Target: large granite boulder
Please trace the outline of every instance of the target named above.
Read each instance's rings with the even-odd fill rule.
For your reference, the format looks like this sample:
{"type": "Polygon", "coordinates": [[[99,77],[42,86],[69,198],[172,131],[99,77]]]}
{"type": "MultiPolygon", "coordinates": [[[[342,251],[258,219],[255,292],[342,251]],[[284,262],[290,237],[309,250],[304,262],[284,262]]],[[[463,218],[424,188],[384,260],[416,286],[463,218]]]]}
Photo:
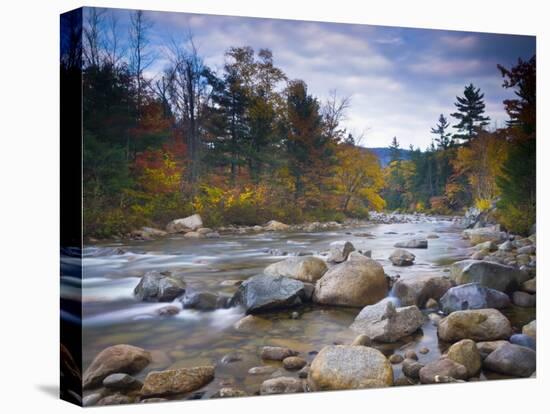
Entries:
{"type": "Polygon", "coordinates": [[[284,223],[275,220],[271,220],[265,225],[264,229],[267,231],[284,231],[289,230],[290,226],[284,223]]]}
{"type": "Polygon", "coordinates": [[[137,299],[150,302],[171,302],[177,297],[185,293],[186,284],[181,278],[174,276],[169,272],[164,272],[150,271],[145,274],[135,288],[134,293],[137,299]]]}
{"type": "Polygon", "coordinates": [[[382,266],[377,262],[371,259],[367,261],[363,260],[359,261],[347,261],[337,265],[327,271],[322,278],[317,281],[313,297],[314,302],[327,305],[334,305],[356,307],[361,307],[376,303],[385,297],[388,291],[388,284],[382,266]]]}
{"type": "Polygon", "coordinates": [[[202,217],[198,214],[194,214],[194,215],[179,219],[174,220],[168,223],[166,229],[168,233],[176,233],[192,231],[196,230],[203,227],[202,217]]]}
{"type": "Polygon", "coordinates": [[[440,305],[443,312],[448,314],[459,310],[480,309],[492,308],[497,309],[507,308],[510,304],[509,296],[502,292],[497,290],[485,287],[478,283],[469,283],[450,288],[440,299],[440,305]]]}
{"type": "Polygon", "coordinates": [[[299,280],[305,282],[315,283],[319,279],[322,277],[327,270],[327,267],[324,261],[316,257],[310,256],[306,256],[304,257],[291,257],[279,262],[274,263],[270,265],[264,270],[264,274],[271,276],[282,276],[299,280]]]}
{"type": "Polygon", "coordinates": [[[115,373],[136,374],[145,368],[152,360],[150,353],[141,348],[124,344],[120,344],[109,347],[100,352],[94,359],[84,373],[83,378],[83,388],[88,389],[97,387],[101,385],[103,380],[108,376],[115,373]]]}
{"type": "Polygon", "coordinates": [[[339,345],[324,347],[316,356],[311,364],[307,380],[309,388],[313,391],[336,390],[354,389],[384,387],[393,385],[393,373],[391,365],[387,358],[379,351],[373,348],[362,346],[339,345]]]}
{"type": "Polygon", "coordinates": [[[394,342],[403,337],[410,335],[422,326],[424,319],[423,315],[416,305],[406,307],[396,308],[391,298],[386,298],[374,305],[367,306],[361,310],[350,327],[352,330],[365,335],[374,341],[383,342],[394,342]]]}
{"type": "Polygon", "coordinates": [[[302,304],[307,298],[304,283],[295,279],[280,276],[258,275],[248,279],[241,284],[230,302],[235,305],[242,305],[248,314],[277,309],[282,309],[291,307],[302,304]]]}
{"type": "Polygon", "coordinates": [[[536,352],[529,348],[513,344],[505,344],[489,354],[483,363],[484,368],[501,374],[519,377],[530,377],[536,370],[536,352]]]}
{"type": "Polygon", "coordinates": [[[438,335],[441,340],[448,342],[455,342],[464,339],[471,339],[475,341],[491,341],[499,339],[506,339],[510,337],[512,333],[512,328],[510,322],[502,313],[495,309],[482,309],[478,310],[455,311],[440,321],[438,327],[438,335]]]}
{"type": "Polygon", "coordinates": [[[520,270],[514,267],[488,261],[470,260],[465,260],[454,263],[450,268],[450,278],[458,285],[470,283],[478,283],[483,286],[505,292],[515,290],[525,281],[529,278],[528,273],[520,270]]]}
{"type": "Polygon", "coordinates": [[[393,285],[393,293],[399,300],[401,305],[416,305],[422,308],[430,298],[438,300],[452,287],[452,283],[449,278],[431,274],[426,274],[413,277],[409,277],[400,279],[393,285]]]}
{"type": "Polygon", "coordinates": [[[143,386],[140,392],[143,397],[149,397],[182,394],[197,390],[212,381],[214,377],[214,366],[199,366],[201,367],[184,368],[162,371],[155,371],[148,373],[144,381],[143,386]]]}

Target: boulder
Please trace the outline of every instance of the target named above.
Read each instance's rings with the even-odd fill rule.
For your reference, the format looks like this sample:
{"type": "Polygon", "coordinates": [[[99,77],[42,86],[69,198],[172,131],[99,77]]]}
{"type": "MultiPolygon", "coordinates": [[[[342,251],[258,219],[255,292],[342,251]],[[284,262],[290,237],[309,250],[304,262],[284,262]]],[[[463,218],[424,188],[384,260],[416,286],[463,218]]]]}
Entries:
{"type": "Polygon", "coordinates": [[[330,249],[329,254],[327,260],[330,263],[341,263],[347,260],[351,252],[355,251],[355,248],[351,242],[346,242],[340,246],[335,246],[330,249]]]}
{"type": "Polygon", "coordinates": [[[142,227],[141,229],[132,231],[131,233],[131,237],[136,239],[149,240],[160,237],[163,237],[167,235],[167,232],[157,229],[150,227],[142,227]]]}
{"type": "Polygon", "coordinates": [[[506,340],[496,340],[494,341],[484,341],[478,342],[477,341],[476,346],[479,352],[481,358],[484,359],[491,353],[498,348],[504,345],[510,343],[506,340]]]}
{"type": "Polygon", "coordinates": [[[536,295],[520,291],[515,291],[512,295],[512,301],[516,306],[523,307],[535,307],[536,305],[536,295]]]}
{"type": "Polygon", "coordinates": [[[384,387],[393,385],[393,371],[390,363],[381,352],[373,348],[362,346],[337,345],[324,347],[316,356],[311,364],[308,376],[308,385],[310,390],[315,391],[352,389],[384,387]]]}
{"type": "Polygon", "coordinates": [[[181,301],[184,309],[194,309],[204,311],[209,311],[224,307],[225,303],[224,298],[217,295],[213,293],[207,292],[193,292],[184,296],[181,301]]]}
{"type": "Polygon", "coordinates": [[[395,249],[389,257],[389,259],[394,266],[408,266],[413,265],[415,259],[415,255],[403,249],[395,249]]]}
{"type": "Polygon", "coordinates": [[[153,302],[170,302],[185,292],[186,284],[182,279],[174,276],[169,272],[164,272],[150,271],[143,276],[134,290],[134,293],[138,300],[153,302]]]}
{"type": "Polygon", "coordinates": [[[483,286],[505,292],[513,290],[530,277],[527,274],[514,267],[504,265],[489,261],[467,260],[456,262],[450,267],[450,278],[458,285],[470,283],[478,283],[483,286]]]}
{"type": "Polygon", "coordinates": [[[407,241],[394,244],[394,247],[399,248],[410,248],[427,249],[428,247],[428,241],[425,239],[412,239],[407,241]]]}
{"type": "Polygon", "coordinates": [[[438,300],[452,287],[452,283],[449,278],[430,274],[426,274],[413,277],[399,279],[393,286],[392,290],[394,295],[399,299],[401,305],[415,305],[422,307],[426,304],[427,300],[431,298],[438,300]]]}
{"type": "Polygon", "coordinates": [[[198,232],[192,231],[190,231],[184,234],[185,239],[186,238],[202,238],[206,236],[198,232]]]}
{"type": "Polygon", "coordinates": [[[447,358],[466,367],[468,379],[478,374],[481,368],[481,358],[475,342],[469,339],[464,339],[451,345],[447,352],[447,358]]]}
{"type": "Polygon", "coordinates": [[[482,251],[489,252],[497,250],[498,247],[494,241],[485,241],[487,242],[480,243],[474,246],[474,249],[478,251],[482,251]]]}
{"type": "Polygon", "coordinates": [[[414,379],[418,379],[420,370],[425,366],[421,363],[414,359],[409,358],[405,358],[402,364],[402,370],[405,375],[410,378],[414,379]]]}
{"type": "Polygon", "coordinates": [[[513,344],[522,346],[527,347],[531,349],[536,350],[536,341],[531,336],[524,334],[515,334],[510,337],[509,342],[513,344]]]}
{"type": "Polygon", "coordinates": [[[460,380],[468,379],[468,374],[465,366],[447,358],[442,358],[437,360],[436,360],[429,363],[419,370],[419,378],[421,383],[426,384],[433,384],[444,381],[438,380],[438,377],[448,377],[460,380]]]}
{"type": "Polygon", "coordinates": [[[168,224],[166,227],[167,233],[176,233],[192,231],[196,230],[202,227],[203,223],[200,214],[195,214],[185,218],[177,219],[170,222],[168,224]]]}
{"type": "Polygon", "coordinates": [[[264,270],[264,274],[271,276],[282,276],[299,280],[305,282],[315,283],[319,279],[322,277],[327,270],[327,267],[324,261],[316,257],[310,256],[303,257],[291,257],[282,261],[271,264],[264,270]]]}
{"type": "Polygon", "coordinates": [[[531,337],[536,340],[536,320],[534,320],[529,323],[523,326],[522,331],[522,333],[531,337]]]}
{"type": "Polygon", "coordinates": [[[532,245],[527,245],[517,249],[517,253],[520,254],[532,255],[536,254],[536,246],[532,245]]]}
{"type": "Polygon", "coordinates": [[[260,355],[262,359],[269,360],[283,361],[285,358],[297,356],[298,352],[286,347],[268,346],[264,346],[261,351],[260,355]]]}
{"type": "Polygon", "coordinates": [[[108,375],[102,382],[104,387],[109,389],[116,390],[129,390],[138,389],[142,387],[142,383],[134,377],[124,373],[116,373],[108,375]]]}
{"type": "Polygon", "coordinates": [[[119,405],[130,404],[134,402],[134,398],[130,397],[121,393],[116,393],[109,395],[105,396],[99,400],[96,404],[98,406],[119,405]]]}
{"type": "Polygon", "coordinates": [[[414,305],[400,308],[396,308],[391,298],[386,298],[374,305],[370,305],[363,308],[350,327],[354,331],[368,336],[371,340],[379,342],[394,342],[405,336],[410,335],[423,325],[424,318],[418,307],[414,305]]]}
{"type": "Polygon", "coordinates": [[[320,304],[356,307],[361,307],[376,303],[387,295],[388,289],[388,284],[382,266],[377,262],[371,259],[367,261],[347,261],[337,265],[327,271],[322,278],[317,281],[313,297],[313,301],[320,304]]]}
{"type": "Polygon", "coordinates": [[[536,370],[536,352],[529,348],[522,346],[511,344],[507,344],[498,348],[490,354],[485,359],[483,363],[483,367],[490,370],[501,374],[519,377],[530,377],[536,370]]]}
{"type": "Polygon", "coordinates": [[[508,240],[498,246],[498,250],[500,251],[507,252],[512,251],[515,247],[512,241],[508,240]]]}
{"type": "Polygon", "coordinates": [[[290,226],[281,222],[275,220],[271,220],[265,225],[264,230],[269,231],[284,231],[289,230],[290,226]]]}
{"type": "Polygon", "coordinates": [[[440,237],[435,233],[430,233],[426,235],[426,239],[439,239],[440,237]]]}
{"type": "Polygon", "coordinates": [[[283,359],[283,367],[288,370],[299,370],[305,366],[306,364],[307,366],[307,361],[304,359],[300,357],[296,356],[290,356],[283,359]]]}
{"type": "Polygon", "coordinates": [[[278,377],[276,378],[268,379],[261,384],[260,391],[260,395],[271,395],[280,394],[297,393],[305,392],[304,381],[301,379],[290,377],[278,377]]]}
{"type": "Polygon", "coordinates": [[[492,241],[496,243],[502,243],[506,238],[506,234],[495,227],[481,227],[483,228],[469,229],[464,231],[465,236],[469,239],[472,244],[475,245],[488,241],[492,241]]]}
{"type": "Polygon", "coordinates": [[[212,381],[214,377],[214,366],[199,366],[201,367],[184,368],[162,371],[155,371],[148,373],[144,381],[140,394],[144,397],[172,395],[175,394],[182,394],[197,390],[212,381]]]}
{"type": "Polygon", "coordinates": [[[105,378],[111,374],[118,373],[135,374],[142,370],[152,361],[151,354],[143,349],[129,345],[121,344],[106,348],[97,355],[84,373],[83,378],[83,388],[88,389],[100,386],[105,378]]]}
{"type": "Polygon", "coordinates": [[[438,329],[438,335],[441,340],[448,342],[455,342],[464,339],[471,339],[475,341],[488,341],[509,338],[512,333],[512,328],[508,319],[496,309],[482,309],[478,310],[467,310],[454,312],[439,322],[438,329]]]}
{"type": "Polygon", "coordinates": [[[478,283],[470,283],[450,288],[440,299],[440,303],[442,311],[447,314],[460,310],[484,309],[489,308],[501,309],[510,306],[510,301],[509,296],[500,291],[482,286],[478,283]]]}
{"type": "Polygon", "coordinates": [[[241,284],[232,299],[230,303],[244,306],[246,313],[256,313],[276,309],[283,309],[302,304],[306,300],[306,294],[304,285],[301,281],[281,276],[258,275],[248,279],[241,284]]]}
{"type": "Polygon", "coordinates": [[[533,294],[537,293],[536,292],[536,278],[532,278],[522,283],[521,287],[520,287],[522,291],[533,294]]]}

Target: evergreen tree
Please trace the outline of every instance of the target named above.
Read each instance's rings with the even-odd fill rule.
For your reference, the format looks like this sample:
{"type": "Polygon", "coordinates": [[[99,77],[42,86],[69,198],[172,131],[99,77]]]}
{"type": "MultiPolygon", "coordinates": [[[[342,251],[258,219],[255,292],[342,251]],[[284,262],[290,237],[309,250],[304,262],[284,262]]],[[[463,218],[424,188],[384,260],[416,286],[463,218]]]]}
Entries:
{"type": "Polygon", "coordinates": [[[390,153],[390,162],[397,161],[401,160],[401,152],[400,145],[397,139],[398,138],[394,136],[391,143],[389,147],[388,146],[390,153]]]}
{"type": "Polygon", "coordinates": [[[458,123],[452,127],[459,131],[452,137],[467,143],[476,136],[478,130],[489,124],[489,117],[483,115],[485,111],[484,94],[472,84],[465,87],[463,97],[456,97],[457,101],[455,105],[458,111],[450,115],[457,119],[458,123]]]}
{"type": "Polygon", "coordinates": [[[443,114],[441,114],[435,127],[431,128],[431,133],[436,135],[435,141],[437,144],[438,149],[445,150],[453,146],[454,142],[452,137],[450,133],[446,131],[450,124],[449,123],[443,114]]]}

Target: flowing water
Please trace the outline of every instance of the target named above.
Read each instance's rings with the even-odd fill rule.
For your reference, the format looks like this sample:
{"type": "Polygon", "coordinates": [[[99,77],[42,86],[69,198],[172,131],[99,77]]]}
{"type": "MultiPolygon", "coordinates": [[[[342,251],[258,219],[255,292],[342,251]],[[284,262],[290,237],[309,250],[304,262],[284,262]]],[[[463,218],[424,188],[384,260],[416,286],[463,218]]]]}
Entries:
{"type": "MultiPolygon", "coordinates": [[[[222,283],[228,280],[242,280],[259,273],[268,265],[285,257],[272,255],[274,249],[292,254],[320,254],[336,244],[351,240],[357,250],[371,250],[373,258],[381,263],[388,275],[410,278],[429,272],[444,275],[450,263],[468,257],[468,245],[461,237],[461,230],[448,220],[433,218],[412,219],[408,224],[375,224],[333,231],[305,232],[271,232],[222,236],[218,239],[188,239],[178,235],[152,241],[114,243],[86,247],[84,251],[82,286],[83,332],[83,367],[87,367],[96,355],[106,347],[122,343],[139,346],[152,352],[154,362],[136,377],[143,379],[148,371],[203,365],[216,365],[216,378],[207,387],[187,398],[207,398],[223,386],[233,385],[251,394],[257,393],[260,384],[271,375],[249,375],[248,369],[265,364],[259,357],[259,349],[264,345],[287,346],[298,351],[310,362],[324,345],[352,342],[357,334],[347,329],[360,309],[310,306],[262,315],[273,322],[270,330],[250,333],[237,332],[231,326],[245,314],[239,307],[205,312],[185,309],[173,317],[158,316],[157,310],[168,304],[138,302],[133,295],[133,290],[144,273],[151,270],[182,272],[189,291],[208,291],[230,296],[238,287],[222,283]],[[440,238],[429,240],[429,249],[412,249],[416,257],[415,265],[408,267],[394,267],[388,260],[396,242],[425,236],[434,231],[440,238]],[[298,310],[299,318],[291,319],[291,312],[298,310]]],[[[431,361],[445,351],[437,340],[436,327],[427,319],[419,333],[400,342],[378,347],[385,354],[426,347],[430,350],[428,354],[418,354],[421,362],[431,361]]],[[[62,293],[66,298],[75,293],[74,280],[66,276],[62,281],[62,293]]],[[[400,376],[400,365],[394,365],[395,377],[400,376]]],[[[278,369],[284,370],[279,363],[271,363],[278,369]]],[[[285,372],[285,376],[296,376],[296,373],[285,372]]],[[[177,299],[173,304],[182,307],[177,299]]]]}

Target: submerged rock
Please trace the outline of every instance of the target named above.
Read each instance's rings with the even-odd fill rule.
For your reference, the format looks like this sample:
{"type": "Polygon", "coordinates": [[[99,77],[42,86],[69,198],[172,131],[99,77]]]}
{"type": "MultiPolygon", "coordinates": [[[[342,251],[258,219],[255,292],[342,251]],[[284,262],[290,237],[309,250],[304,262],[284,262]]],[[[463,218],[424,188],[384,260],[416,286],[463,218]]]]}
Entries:
{"type": "Polygon", "coordinates": [[[361,310],[350,327],[353,330],[367,336],[372,340],[380,342],[394,342],[405,336],[410,335],[423,325],[424,317],[416,305],[411,306],[396,308],[391,298],[386,298],[374,305],[367,306],[361,310]]]}
{"type": "Polygon", "coordinates": [[[364,346],[356,346],[338,345],[324,347],[311,363],[308,378],[308,385],[311,391],[337,390],[384,387],[393,385],[393,372],[390,362],[379,350],[364,346]]]}
{"type": "Polygon", "coordinates": [[[307,300],[304,283],[297,280],[281,276],[258,275],[250,278],[242,283],[233,297],[230,303],[243,305],[247,313],[256,313],[276,309],[283,309],[302,304],[303,302],[307,300]]]}
{"type": "Polygon", "coordinates": [[[511,344],[507,344],[498,348],[486,357],[483,363],[484,368],[506,375],[521,377],[530,377],[536,370],[536,352],[529,348],[522,346],[511,344]]]}
{"type": "Polygon", "coordinates": [[[485,287],[478,283],[470,283],[450,288],[440,300],[441,308],[444,313],[451,313],[459,310],[480,309],[493,308],[498,309],[507,308],[510,304],[510,298],[504,293],[497,290],[485,287]]]}
{"type": "Polygon", "coordinates": [[[119,373],[136,374],[145,368],[151,361],[151,354],[143,349],[129,345],[121,344],[106,348],[97,355],[84,373],[83,378],[83,388],[87,389],[100,386],[103,380],[111,374],[119,373]]]}
{"type": "Polygon", "coordinates": [[[289,348],[272,346],[264,346],[261,351],[260,355],[262,359],[269,360],[283,361],[285,358],[297,356],[298,352],[293,350],[289,348]]]}
{"type": "Polygon", "coordinates": [[[304,383],[305,382],[301,379],[290,377],[278,377],[276,378],[268,379],[261,384],[260,390],[260,394],[263,395],[285,394],[292,393],[300,393],[305,391],[304,383]]]}
{"type": "Polygon", "coordinates": [[[404,242],[399,242],[395,244],[394,243],[394,247],[401,248],[410,248],[427,249],[428,247],[428,241],[425,239],[411,239],[411,240],[404,242]]]}
{"type": "Polygon", "coordinates": [[[473,260],[465,260],[454,263],[450,268],[450,278],[458,285],[470,283],[478,283],[483,286],[505,292],[516,289],[522,283],[530,277],[527,274],[514,267],[500,264],[494,262],[473,260]]]}
{"type": "Polygon", "coordinates": [[[238,320],[234,325],[234,329],[241,332],[250,332],[267,331],[271,329],[272,325],[272,321],[253,315],[248,315],[238,320]]]}
{"type": "Polygon", "coordinates": [[[438,335],[441,340],[448,342],[455,342],[464,339],[471,339],[475,341],[488,341],[509,338],[512,333],[512,328],[508,319],[496,309],[481,309],[479,310],[473,310],[457,311],[452,313],[441,321],[438,326],[438,335]]]}
{"type": "Polygon", "coordinates": [[[452,286],[452,282],[449,278],[436,275],[427,274],[408,278],[400,279],[393,285],[393,293],[399,300],[401,305],[415,305],[422,307],[426,304],[427,300],[431,298],[438,301],[452,286]]]}
{"type": "Polygon", "coordinates": [[[186,284],[182,279],[175,277],[169,272],[164,272],[150,271],[143,276],[134,290],[134,293],[138,300],[153,302],[170,302],[185,292],[186,284]]]}
{"type": "Polygon", "coordinates": [[[181,301],[184,309],[194,309],[204,311],[209,311],[217,309],[226,307],[227,298],[221,297],[213,293],[207,292],[195,292],[184,296],[181,301]]]}
{"type": "Polygon", "coordinates": [[[361,307],[375,303],[387,296],[388,286],[382,266],[377,262],[373,260],[363,261],[365,260],[345,262],[337,265],[327,271],[322,278],[317,281],[313,297],[313,301],[320,304],[356,307],[361,307]]]}
{"type": "Polygon", "coordinates": [[[315,283],[318,279],[322,277],[327,270],[327,267],[324,261],[318,258],[310,256],[304,257],[291,257],[282,261],[271,264],[264,270],[264,274],[271,276],[281,276],[296,279],[305,282],[315,283]]]}
{"type": "Polygon", "coordinates": [[[389,259],[394,266],[408,266],[413,265],[415,259],[415,255],[403,249],[395,249],[389,257],[389,259]]]}
{"type": "Polygon", "coordinates": [[[145,397],[187,393],[199,389],[214,379],[214,366],[202,366],[201,367],[183,368],[171,370],[150,372],[145,379],[141,391],[141,395],[145,397]]]}
{"type": "Polygon", "coordinates": [[[423,364],[419,362],[415,359],[407,358],[405,358],[402,364],[402,369],[404,374],[408,377],[414,379],[418,379],[420,370],[424,367],[424,364],[423,364]]]}

